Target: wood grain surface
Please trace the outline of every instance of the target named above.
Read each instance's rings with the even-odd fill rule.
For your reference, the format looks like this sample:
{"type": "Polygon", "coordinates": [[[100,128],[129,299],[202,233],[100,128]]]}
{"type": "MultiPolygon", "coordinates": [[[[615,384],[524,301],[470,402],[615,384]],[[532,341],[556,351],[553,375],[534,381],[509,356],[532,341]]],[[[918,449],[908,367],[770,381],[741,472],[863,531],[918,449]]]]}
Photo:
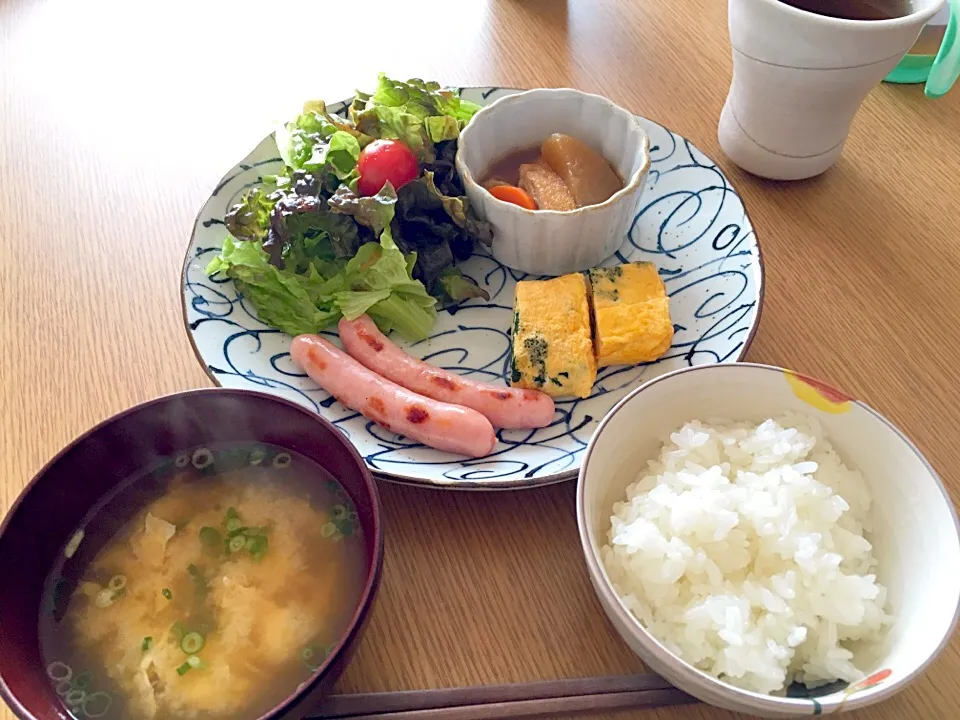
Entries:
{"type": "MultiPolygon", "coordinates": [[[[764,316],[748,359],[791,367],[835,383],[879,409],[910,435],[960,498],[960,446],[955,439],[960,392],[955,363],[960,346],[960,243],[956,228],[957,169],[960,165],[960,89],[941,101],[924,100],[920,86],[880,86],[867,97],[840,162],[820,179],[780,185],[748,177],[725,160],[716,141],[716,125],[731,75],[725,3],[718,0],[519,0],[284,4],[170,0],[160,3],[47,0],[0,0],[0,438],[0,512],[5,512],[30,477],[59,449],[90,425],[137,402],[209,383],[190,349],[181,320],[179,274],[194,215],[223,173],[308,96],[339,100],[372,83],[380,70],[458,85],[570,86],[602,94],[689,137],[724,168],[743,195],[763,249],[767,272],[764,316]]],[[[382,484],[387,536],[384,582],[367,633],[338,690],[347,692],[448,687],[642,671],[642,665],[611,630],[590,587],[577,542],[573,482],[544,489],[509,494],[455,494],[382,484]]],[[[849,716],[858,720],[955,718],[960,704],[960,641],[954,641],[924,678],[892,701],[849,716]]],[[[651,720],[732,718],[730,713],[700,706],[637,713],[651,720]]]]}

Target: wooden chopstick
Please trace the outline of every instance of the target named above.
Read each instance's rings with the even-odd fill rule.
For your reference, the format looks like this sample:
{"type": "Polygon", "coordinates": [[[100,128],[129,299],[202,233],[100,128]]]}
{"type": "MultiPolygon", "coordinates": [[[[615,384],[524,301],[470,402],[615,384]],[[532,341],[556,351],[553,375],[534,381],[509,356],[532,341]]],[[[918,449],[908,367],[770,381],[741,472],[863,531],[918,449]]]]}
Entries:
{"type": "MultiPolygon", "coordinates": [[[[494,703],[486,703],[394,712],[341,716],[350,720],[518,720],[532,718],[547,718],[568,717],[574,714],[668,706],[695,702],[695,699],[676,689],[672,689],[574,696],[494,703]]],[[[329,717],[321,714],[321,718],[329,717]]]]}
{"type": "Polygon", "coordinates": [[[693,698],[671,686],[658,675],[644,675],[586,678],[493,686],[481,686],[435,690],[390,692],[328,696],[315,711],[313,718],[355,720],[500,720],[567,715],[582,712],[671,705],[695,702],[693,698]]]}

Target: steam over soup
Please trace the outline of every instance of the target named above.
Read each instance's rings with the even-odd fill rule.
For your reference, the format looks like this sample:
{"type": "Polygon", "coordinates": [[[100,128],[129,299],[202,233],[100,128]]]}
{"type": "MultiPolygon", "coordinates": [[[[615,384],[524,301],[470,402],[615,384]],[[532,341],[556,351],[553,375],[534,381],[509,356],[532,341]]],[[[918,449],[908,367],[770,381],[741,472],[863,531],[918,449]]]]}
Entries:
{"type": "Polygon", "coordinates": [[[125,485],[96,509],[84,524],[85,540],[67,545],[64,560],[47,581],[47,605],[41,614],[41,648],[52,684],[74,717],[119,720],[200,718],[256,718],[280,702],[317,668],[344,631],[359,600],[365,578],[365,545],[354,506],[339,484],[312,461],[272,446],[199,448],[125,485]],[[106,539],[99,548],[92,536],[106,539]]]}

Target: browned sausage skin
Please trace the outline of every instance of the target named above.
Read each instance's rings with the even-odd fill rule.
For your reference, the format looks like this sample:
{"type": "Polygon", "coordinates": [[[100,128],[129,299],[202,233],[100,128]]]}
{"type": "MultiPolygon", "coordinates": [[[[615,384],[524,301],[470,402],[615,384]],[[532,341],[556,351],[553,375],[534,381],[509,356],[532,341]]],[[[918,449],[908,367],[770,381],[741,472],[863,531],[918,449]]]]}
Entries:
{"type": "Polygon", "coordinates": [[[342,319],[339,324],[340,338],[347,352],[364,366],[397,384],[415,392],[437,400],[469,407],[485,416],[496,427],[512,429],[546,427],[554,419],[554,403],[551,397],[536,390],[516,389],[479,382],[433,366],[407,354],[381,333],[372,319],[364,315],[352,321],[342,319]]]}
{"type": "Polygon", "coordinates": [[[469,408],[438,401],[411,391],[376,374],[318,335],[299,335],[291,343],[291,357],[309,376],[343,405],[352,409],[387,429],[434,448],[473,457],[481,457],[491,453],[496,443],[496,437],[491,423],[481,414],[469,408]]]}

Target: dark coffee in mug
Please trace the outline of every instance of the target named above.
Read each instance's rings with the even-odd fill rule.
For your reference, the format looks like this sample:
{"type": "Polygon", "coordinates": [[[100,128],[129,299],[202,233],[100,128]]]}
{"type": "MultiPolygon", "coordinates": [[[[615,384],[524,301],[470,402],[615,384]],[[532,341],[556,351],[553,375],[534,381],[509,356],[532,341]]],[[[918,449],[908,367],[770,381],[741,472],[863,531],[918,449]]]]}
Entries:
{"type": "Polygon", "coordinates": [[[884,20],[910,15],[914,10],[911,0],[779,0],[783,3],[805,11],[830,17],[855,20],[884,20]]]}

